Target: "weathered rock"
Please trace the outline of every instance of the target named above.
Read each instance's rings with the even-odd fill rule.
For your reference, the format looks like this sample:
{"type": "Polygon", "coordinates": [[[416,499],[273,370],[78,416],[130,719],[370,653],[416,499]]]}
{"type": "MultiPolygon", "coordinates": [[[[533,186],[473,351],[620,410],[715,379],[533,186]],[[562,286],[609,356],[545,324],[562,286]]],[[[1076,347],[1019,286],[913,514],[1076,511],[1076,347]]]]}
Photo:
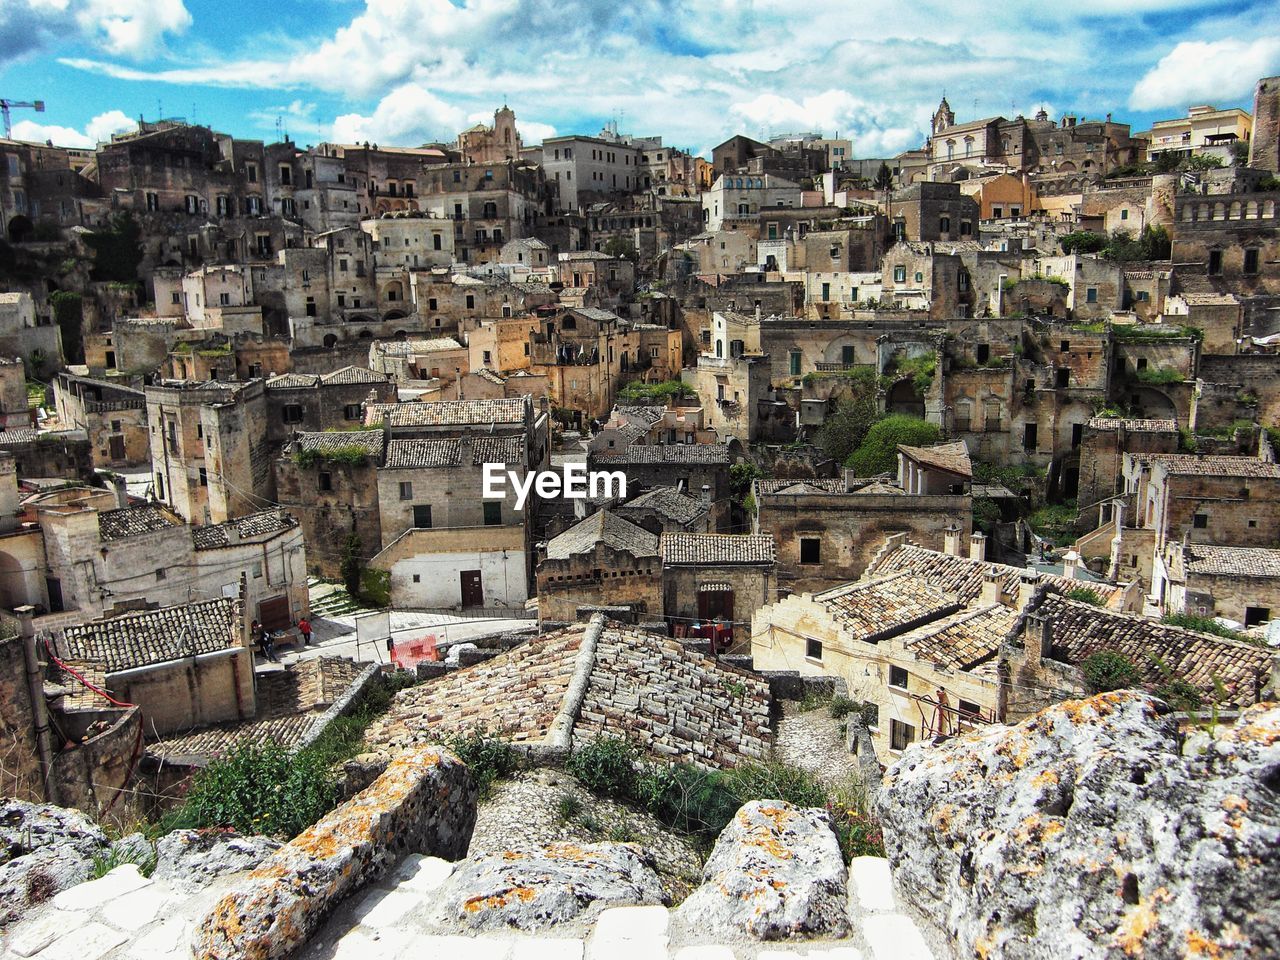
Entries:
{"type": "Polygon", "coordinates": [[[432,746],[400,753],[373,785],[330,813],[280,849],[236,885],[196,927],[192,955],[199,960],[263,960],[285,956],[304,942],[339,901],[369,883],[409,852],[456,859],[465,853],[476,816],[476,785],[465,765],[451,753],[432,746]]]}
{"type": "Polygon", "coordinates": [[[554,843],[544,846],[502,851],[471,858],[460,866],[439,891],[439,921],[459,924],[472,931],[514,927],[524,930],[535,930],[572,920],[591,918],[607,907],[662,904],[665,896],[649,855],[635,844],[611,843],[587,844],[554,843]]]}
{"type": "Polygon", "coordinates": [[[913,905],[957,945],[957,955],[1016,960],[1087,958],[1259,957],[1280,955],[1280,724],[1280,707],[1272,703],[1253,707],[1197,757],[1182,757],[1176,726],[1159,700],[1125,691],[1060,704],[1013,728],[992,728],[934,746],[913,746],[889,771],[876,801],[899,898],[913,905]]]}
{"type": "Polygon", "coordinates": [[[704,933],[772,940],[798,936],[843,936],[848,933],[847,902],[847,873],[829,814],[824,810],[798,807],[782,801],[762,800],[745,804],[721,833],[704,867],[703,882],[679,907],[677,913],[685,927],[704,933]]]}
{"type": "Polygon", "coordinates": [[[0,928],[21,917],[29,908],[44,902],[60,891],[88,879],[94,858],[107,852],[109,842],[102,830],[80,811],[47,804],[37,804],[16,800],[0,801],[0,928]]]}
{"type": "Polygon", "coordinates": [[[450,646],[446,654],[445,661],[447,664],[456,665],[460,664],[463,653],[471,653],[479,649],[476,644],[468,642],[456,643],[450,646]]]}
{"type": "Polygon", "coordinates": [[[219,877],[228,874],[252,870],[283,845],[281,841],[266,836],[242,835],[232,830],[177,830],[163,837],[156,845],[156,866],[153,876],[166,882],[175,889],[189,891],[205,887],[219,877]]]}

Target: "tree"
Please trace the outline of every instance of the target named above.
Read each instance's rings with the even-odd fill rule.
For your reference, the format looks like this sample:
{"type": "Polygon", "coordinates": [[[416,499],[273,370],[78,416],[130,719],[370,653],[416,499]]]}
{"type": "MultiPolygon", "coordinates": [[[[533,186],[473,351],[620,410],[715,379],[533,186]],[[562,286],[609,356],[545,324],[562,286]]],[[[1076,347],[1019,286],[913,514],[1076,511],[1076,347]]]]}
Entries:
{"type": "Polygon", "coordinates": [[[362,555],[362,544],[359,535],[352,531],[344,542],[340,567],[340,572],[348,593],[353,599],[359,597],[361,588],[363,560],[362,555]]]}
{"type": "Polygon", "coordinates": [[[937,425],[905,414],[894,414],[877,422],[870,427],[864,440],[848,458],[847,464],[859,477],[867,477],[886,472],[895,472],[897,467],[897,448],[899,444],[918,446],[929,445],[940,440],[941,432],[937,425]]]}
{"type": "Polygon", "coordinates": [[[1185,159],[1184,164],[1186,169],[1194,171],[1205,171],[1222,168],[1224,164],[1223,160],[1219,157],[1211,155],[1194,155],[1185,159]]]}
{"type": "Polygon", "coordinates": [[[85,242],[94,252],[94,263],[91,273],[92,280],[133,284],[138,281],[138,267],[142,260],[141,227],[131,214],[126,212],[113,217],[107,228],[85,235],[85,242]]]}
{"type": "Polygon", "coordinates": [[[880,417],[877,388],[878,384],[877,378],[873,371],[858,369],[850,372],[848,379],[848,391],[837,402],[836,408],[814,435],[814,442],[825,454],[839,463],[844,463],[852,452],[862,443],[871,427],[880,417]]]}
{"type": "Polygon", "coordinates": [[[892,187],[892,173],[886,162],[882,161],[872,184],[875,189],[879,191],[886,192],[892,187]]]}
{"type": "Polygon", "coordinates": [[[1147,225],[1136,240],[1128,231],[1115,230],[1101,253],[1102,257],[1113,261],[1166,260],[1171,257],[1171,241],[1167,231],[1162,225],[1147,225]]]}
{"type": "Polygon", "coordinates": [[[729,475],[731,496],[741,503],[750,494],[754,480],[763,476],[763,471],[753,463],[747,462],[733,464],[730,468],[729,475]]]}
{"type": "Polygon", "coordinates": [[[1231,143],[1232,164],[1236,166],[1247,166],[1249,155],[1249,142],[1245,140],[1236,140],[1231,143]]]}
{"type": "Polygon", "coordinates": [[[1060,237],[1060,245],[1064,253],[1068,255],[1075,253],[1094,253],[1103,249],[1107,243],[1107,239],[1104,235],[1091,231],[1075,231],[1060,237]]]}
{"type": "Polygon", "coordinates": [[[1176,154],[1171,151],[1164,151],[1157,154],[1154,161],[1154,165],[1156,172],[1165,173],[1170,173],[1176,171],[1180,163],[1180,159],[1176,154]]]}
{"type": "Polygon", "coordinates": [[[68,363],[79,364],[84,363],[83,336],[83,304],[81,294],[70,291],[56,291],[49,295],[49,301],[53,308],[54,318],[60,330],[64,355],[68,363]]]}
{"type": "Polygon", "coordinates": [[[607,239],[601,251],[612,257],[627,259],[635,263],[639,258],[635,246],[629,238],[617,236],[607,239]]]}

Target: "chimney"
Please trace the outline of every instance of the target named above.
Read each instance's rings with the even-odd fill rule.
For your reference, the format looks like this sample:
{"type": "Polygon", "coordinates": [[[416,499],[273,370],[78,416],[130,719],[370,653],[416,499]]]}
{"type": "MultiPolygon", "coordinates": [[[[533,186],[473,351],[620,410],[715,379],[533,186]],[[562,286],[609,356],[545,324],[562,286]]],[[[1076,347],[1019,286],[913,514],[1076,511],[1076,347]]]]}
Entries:
{"type": "Polygon", "coordinates": [[[980,561],[984,561],[986,557],[986,542],[987,538],[982,532],[975,532],[971,535],[970,542],[970,548],[969,555],[971,560],[980,561]]]}
{"type": "Polygon", "coordinates": [[[961,556],[961,536],[962,528],[957,524],[953,523],[945,527],[943,531],[944,537],[944,553],[951,556],[961,556]]]}
{"type": "Polygon", "coordinates": [[[987,606],[1003,603],[1003,587],[1002,580],[998,572],[993,568],[988,570],[984,573],[980,596],[980,605],[987,606]]]}
{"type": "Polygon", "coordinates": [[[1019,610],[1025,609],[1032,599],[1040,579],[1040,573],[1023,573],[1020,578],[1017,590],[1017,606],[1019,610]]]}
{"type": "Polygon", "coordinates": [[[1083,565],[1083,559],[1079,553],[1072,549],[1067,552],[1064,556],[1064,562],[1063,577],[1070,579],[1080,579],[1080,569],[1083,565]]]}
{"type": "Polygon", "coordinates": [[[1034,652],[1041,661],[1051,659],[1052,651],[1053,626],[1051,618],[1039,612],[1027,615],[1024,637],[1024,645],[1029,653],[1034,652]]]}
{"type": "Polygon", "coordinates": [[[701,500],[704,506],[708,509],[710,509],[712,501],[711,492],[711,488],[709,484],[704,484],[701,489],[701,500]]]}
{"type": "Polygon", "coordinates": [[[127,490],[127,482],[125,477],[121,475],[113,475],[111,481],[113,485],[116,499],[117,507],[123,509],[129,507],[129,498],[127,490]]]}

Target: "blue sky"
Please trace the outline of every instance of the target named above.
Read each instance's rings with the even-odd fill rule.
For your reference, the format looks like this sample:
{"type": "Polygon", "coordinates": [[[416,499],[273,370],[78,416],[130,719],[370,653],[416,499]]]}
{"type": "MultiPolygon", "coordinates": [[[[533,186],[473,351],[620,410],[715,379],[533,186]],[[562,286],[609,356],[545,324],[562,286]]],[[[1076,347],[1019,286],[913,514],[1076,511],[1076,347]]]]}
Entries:
{"type": "Polygon", "coordinates": [[[1280,73],[1280,2],[1196,2],[1192,0],[1079,0],[1051,3],[987,0],[794,0],[785,4],[739,0],[125,0],[0,0],[0,96],[48,101],[47,113],[14,112],[15,136],[86,146],[139,117],[182,116],[242,137],[273,139],[278,117],[296,142],[365,140],[402,145],[449,138],[505,101],[514,108],[527,143],[553,133],[594,133],[614,118],[622,129],[703,153],[734,132],[756,136],[813,129],[852,137],[856,156],[885,156],[920,144],[943,90],[960,119],[1048,111],[1098,117],[1110,112],[1138,129],[1198,103],[1248,107],[1256,78],[1280,73]]]}

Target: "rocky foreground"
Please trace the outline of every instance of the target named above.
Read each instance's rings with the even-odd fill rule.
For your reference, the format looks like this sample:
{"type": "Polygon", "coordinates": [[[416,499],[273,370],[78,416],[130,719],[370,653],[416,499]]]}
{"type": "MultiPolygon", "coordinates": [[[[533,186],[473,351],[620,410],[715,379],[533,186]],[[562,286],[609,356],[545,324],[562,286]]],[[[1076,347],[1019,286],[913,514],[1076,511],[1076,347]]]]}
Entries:
{"type": "Polygon", "coordinates": [[[51,960],[220,960],[294,957],[309,960],[396,960],[453,954],[507,960],[606,958],[908,960],[956,958],[1260,958],[1280,955],[1280,706],[1256,707],[1219,735],[1182,736],[1159,702],[1139,694],[1112,694],[1055,706],[1022,725],[976,732],[946,743],[913,746],[889,772],[878,800],[890,857],[843,864],[827,812],[766,800],[746,804],[722,833],[688,896],[675,905],[654,854],[641,843],[540,841],[466,851],[477,813],[474,788],[467,769],[448,752],[425,747],[400,755],[372,785],[288,844],[220,832],[172,834],[161,842],[151,879],[127,864],[90,883],[74,881],[90,868],[77,851],[110,849],[98,829],[54,808],[7,808],[10,834],[28,844],[0,868],[4,907],[20,918],[3,933],[3,955],[51,960]],[[23,887],[33,868],[62,857],[64,889],[23,887]],[[76,835],[58,846],[62,827],[76,835]]]}

